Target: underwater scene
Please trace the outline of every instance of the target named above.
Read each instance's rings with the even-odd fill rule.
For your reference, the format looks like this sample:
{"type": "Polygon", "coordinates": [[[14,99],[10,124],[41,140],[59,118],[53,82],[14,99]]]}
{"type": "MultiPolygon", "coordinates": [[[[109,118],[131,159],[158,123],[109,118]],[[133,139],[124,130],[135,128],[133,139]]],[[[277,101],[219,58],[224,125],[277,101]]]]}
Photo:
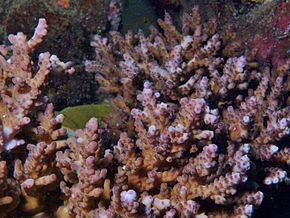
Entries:
{"type": "Polygon", "coordinates": [[[0,218],[251,218],[290,218],[290,1],[286,0],[0,0],[0,218]]]}

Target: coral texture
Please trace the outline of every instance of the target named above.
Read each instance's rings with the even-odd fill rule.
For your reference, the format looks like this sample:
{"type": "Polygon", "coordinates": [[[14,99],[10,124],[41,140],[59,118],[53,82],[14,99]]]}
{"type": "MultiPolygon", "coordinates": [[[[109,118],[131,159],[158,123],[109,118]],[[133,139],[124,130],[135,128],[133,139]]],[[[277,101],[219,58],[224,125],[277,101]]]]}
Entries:
{"type": "MultiPolygon", "coordinates": [[[[47,102],[47,98],[41,95],[41,91],[50,72],[55,68],[62,71],[68,70],[72,72],[74,68],[68,68],[70,64],[63,66],[51,59],[52,56],[47,52],[39,55],[37,59],[33,59],[32,55],[34,51],[43,40],[43,38],[47,33],[47,25],[45,19],[40,19],[32,38],[27,39],[27,36],[20,32],[15,35],[9,35],[10,46],[0,45],[0,72],[1,76],[0,81],[1,92],[0,107],[0,131],[1,189],[1,217],[5,217],[9,212],[14,210],[18,205],[20,201],[20,194],[25,199],[25,203],[21,206],[21,210],[30,211],[44,207],[43,201],[49,191],[55,190],[58,184],[58,173],[54,159],[56,150],[60,148],[66,144],[59,139],[66,134],[66,130],[60,126],[64,118],[63,115],[54,116],[53,105],[47,102]],[[14,179],[12,176],[12,171],[14,164],[14,179]]],[[[20,211],[19,207],[16,211],[20,211]]]]}
{"type": "Polygon", "coordinates": [[[157,20],[162,32],[152,27],[150,35],[146,36],[141,31],[136,35],[129,31],[124,38],[119,32],[112,32],[110,37],[105,39],[97,34],[91,44],[96,50],[96,61],[86,61],[87,72],[96,72],[96,80],[102,85],[98,93],[110,93],[113,97],[113,113],[106,121],[110,131],[122,132],[117,144],[114,148],[114,155],[120,165],[115,180],[121,207],[115,210],[118,215],[129,217],[141,216],[190,217],[202,213],[211,217],[250,217],[253,213],[253,209],[261,204],[264,195],[258,188],[258,184],[276,184],[280,182],[289,182],[286,169],[289,164],[289,147],[286,142],[289,137],[289,119],[290,115],[289,98],[289,61],[282,62],[277,70],[271,71],[269,67],[260,70],[258,63],[254,62],[255,51],[246,51],[244,55],[239,51],[239,43],[231,40],[236,36],[229,29],[218,32],[216,21],[212,19],[202,26],[197,6],[192,11],[192,15],[184,14],[181,33],[174,25],[169,14],[165,14],[164,20],[157,20]],[[216,209],[206,210],[208,204],[214,204],[216,209]],[[264,180],[260,181],[263,174],[264,180]]]}
{"type": "Polygon", "coordinates": [[[96,118],[93,118],[88,121],[84,130],[77,130],[75,133],[75,137],[71,137],[67,140],[68,148],[63,152],[61,151],[57,152],[56,156],[57,165],[64,176],[64,180],[60,184],[61,189],[65,196],[64,207],[60,209],[59,213],[62,214],[66,211],[70,214],[74,214],[78,217],[87,217],[91,211],[96,208],[96,206],[104,204],[106,201],[110,200],[111,184],[109,179],[107,179],[108,169],[112,161],[113,156],[109,150],[104,150],[101,135],[103,130],[98,128],[98,122],[96,118]]]}
{"type": "Polygon", "coordinates": [[[97,118],[91,118],[84,127],[73,132],[67,137],[65,128],[61,127],[65,115],[55,115],[53,106],[41,92],[47,78],[51,72],[70,74],[74,72],[71,62],[63,63],[55,56],[43,52],[38,56],[32,55],[47,33],[46,19],[40,19],[33,36],[29,41],[23,33],[8,36],[12,46],[0,45],[0,85],[1,89],[0,112],[0,217],[166,217],[252,217],[255,208],[259,207],[264,197],[261,187],[282,183],[289,184],[289,126],[290,120],[289,93],[290,89],[289,60],[280,63],[276,70],[266,67],[262,70],[254,60],[255,51],[246,51],[244,55],[238,49],[240,44],[232,40],[236,36],[228,29],[218,31],[215,19],[202,24],[197,6],[190,15],[184,14],[181,32],[173,23],[169,14],[165,14],[164,20],[158,20],[161,31],[151,27],[151,34],[146,36],[140,31],[135,35],[130,31],[124,38],[119,32],[112,32],[110,38],[95,37],[92,45],[96,51],[96,61],[86,61],[87,71],[96,72],[96,78],[101,86],[98,93],[112,95],[113,113],[105,119],[108,129],[100,129],[97,118]]]}
{"type": "Polygon", "coordinates": [[[164,98],[175,101],[184,96],[190,96],[191,94],[201,97],[209,98],[215,95],[220,95],[223,99],[227,93],[235,89],[246,90],[248,86],[247,76],[252,74],[250,70],[243,70],[247,63],[250,66],[256,64],[252,62],[252,54],[249,52],[248,56],[231,57],[239,47],[239,43],[231,40],[236,36],[231,31],[226,30],[221,33],[217,33],[217,22],[213,19],[202,25],[200,16],[198,10],[198,6],[192,9],[192,15],[185,13],[183,17],[182,31],[180,33],[174,25],[170,15],[166,12],[164,20],[159,19],[158,23],[163,32],[161,33],[155,28],[150,28],[151,34],[146,37],[141,30],[135,35],[129,31],[124,38],[120,33],[113,31],[110,38],[103,38],[97,34],[91,44],[95,49],[96,53],[96,61],[86,61],[86,70],[89,72],[96,72],[96,79],[102,86],[98,89],[98,93],[107,93],[118,96],[112,103],[116,106],[113,115],[118,114],[119,119],[109,119],[115,121],[110,125],[114,129],[117,124],[119,129],[126,130],[128,121],[128,106],[132,108],[137,105],[136,98],[137,89],[141,90],[144,82],[147,79],[153,82],[157,90],[156,95],[162,94],[164,98]],[[223,68],[222,72],[217,71],[216,68],[223,68]],[[207,91],[206,86],[211,86],[211,90],[207,91]]]}

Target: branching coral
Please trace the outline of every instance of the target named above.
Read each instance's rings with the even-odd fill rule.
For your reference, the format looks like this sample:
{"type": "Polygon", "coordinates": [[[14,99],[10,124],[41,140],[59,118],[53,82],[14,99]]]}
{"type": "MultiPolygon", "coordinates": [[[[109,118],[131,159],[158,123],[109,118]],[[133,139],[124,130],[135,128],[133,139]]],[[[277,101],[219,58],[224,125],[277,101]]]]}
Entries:
{"type": "MultiPolygon", "coordinates": [[[[22,33],[11,35],[8,38],[12,45],[8,46],[1,45],[0,66],[0,86],[1,90],[0,109],[0,137],[1,183],[1,198],[3,202],[1,204],[1,217],[3,217],[18,206],[18,210],[23,210],[28,211],[38,210],[44,206],[43,201],[50,190],[55,190],[58,185],[58,171],[56,168],[54,160],[55,156],[55,151],[66,145],[61,139],[66,133],[65,129],[60,127],[64,117],[62,115],[54,116],[53,105],[47,103],[47,98],[41,95],[41,90],[49,74],[53,68],[62,68],[56,62],[51,60],[51,56],[48,52],[42,53],[38,56],[38,62],[32,58],[33,52],[42,41],[47,32],[47,25],[45,19],[40,19],[38,25],[32,38],[28,40],[26,36],[22,33]],[[22,196],[27,201],[19,206],[20,189],[22,196]],[[14,162],[15,161],[14,179],[9,177],[13,174],[8,170],[13,168],[14,162]]],[[[61,71],[69,70],[67,64],[61,71]]],[[[71,67],[69,71],[74,71],[71,67]]]]}
{"type": "MultiPolygon", "coordinates": [[[[64,176],[64,181],[61,186],[65,196],[65,204],[59,209],[58,214],[67,213],[71,216],[84,217],[98,217],[102,216],[111,217],[153,217],[157,216],[174,217],[191,217],[204,214],[210,217],[248,217],[252,215],[254,208],[260,205],[263,199],[263,193],[254,187],[250,188],[256,182],[251,175],[253,164],[259,161],[253,141],[248,138],[248,143],[231,139],[230,128],[225,122],[226,113],[219,113],[217,109],[211,109],[204,98],[187,97],[181,98],[178,103],[164,103],[156,97],[154,86],[149,82],[145,82],[143,91],[137,97],[142,106],[131,111],[134,121],[136,135],[133,140],[125,133],[121,133],[119,142],[114,148],[114,158],[118,161],[114,165],[112,161],[113,156],[108,150],[104,152],[104,145],[102,141],[102,130],[98,129],[97,119],[91,119],[84,130],[78,130],[75,137],[70,138],[67,142],[69,146],[64,152],[58,152],[57,157],[58,164],[64,176]],[[210,202],[224,206],[209,211],[206,206],[210,202]],[[109,175],[107,170],[109,166],[117,167],[117,173],[109,175]],[[218,140],[222,136],[225,140],[218,140]]],[[[279,168],[263,168],[268,174],[265,178],[265,184],[277,183],[288,180],[286,171],[279,168]]],[[[242,103],[238,110],[242,109],[242,103]]],[[[249,95],[249,99],[254,97],[249,95]]]]}
{"type": "Polygon", "coordinates": [[[56,151],[66,145],[64,141],[58,139],[66,134],[65,128],[56,129],[56,126],[63,121],[63,116],[61,115],[54,117],[52,104],[48,104],[45,111],[39,113],[38,120],[40,125],[32,129],[34,131],[26,134],[34,137],[34,140],[38,142],[36,145],[32,144],[27,144],[26,147],[28,154],[23,165],[21,160],[17,159],[15,162],[14,178],[20,183],[23,194],[27,201],[25,206],[25,210],[31,210],[43,206],[43,202],[45,199],[45,193],[56,189],[58,185],[59,181],[58,169],[56,168],[56,164],[54,160],[56,151]]]}
{"type": "Polygon", "coordinates": [[[98,122],[96,118],[93,118],[88,121],[84,130],[77,130],[74,137],[69,138],[67,141],[68,147],[64,152],[59,151],[56,158],[57,164],[64,176],[64,180],[60,184],[61,189],[65,195],[64,206],[59,209],[59,214],[66,214],[75,215],[78,217],[87,217],[95,208],[100,207],[110,200],[111,184],[108,178],[108,169],[111,164],[113,157],[109,149],[104,151],[102,141],[102,129],[98,129],[98,122]]]}
{"type": "Polygon", "coordinates": [[[17,187],[16,182],[13,178],[8,178],[8,172],[7,168],[6,163],[5,161],[1,161],[0,164],[0,217],[4,217],[9,212],[14,210],[17,206],[20,201],[20,194],[21,192],[19,187],[17,187]]]}
{"type": "Polygon", "coordinates": [[[43,37],[46,35],[47,29],[46,21],[44,19],[40,19],[39,24],[36,29],[33,37],[29,41],[23,33],[19,33],[16,35],[10,35],[8,39],[12,44],[11,48],[14,53],[9,57],[9,48],[2,46],[0,59],[1,65],[1,85],[0,83],[1,91],[1,123],[2,125],[1,138],[3,138],[3,142],[1,145],[1,150],[5,149],[10,150],[19,145],[25,142],[22,140],[16,140],[15,136],[22,128],[26,124],[30,123],[30,119],[28,116],[29,110],[33,105],[40,93],[38,88],[43,84],[51,66],[49,61],[50,55],[49,53],[44,53],[39,56],[39,69],[36,74],[33,74],[30,56],[30,52],[41,42],[43,37]]]}
{"type": "Polygon", "coordinates": [[[243,55],[236,53],[239,43],[230,40],[235,36],[228,30],[217,33],[217,25],[214,19],[203,25],[196,6],[190,15],[184,14],[181,33],[174,25],[168,13],[163,20],[157,20],[162,31],[152,28],[150,36],[146,36],[140,31],[136,36],[129,31],[124,38],[119,32],[112,32],[108,39],[97,35],[91,44],[96,49],[96,61],[86,61],[87,72],[96,72],[96,79],[101,85],[99,92],[109,93],[117,97],[112,101],[114,106],[113,115],[106,120],[110,130],[124,131],[114,149],[115,157],[120,165],[115,180],[118,187],[117,193],[121,207],[115,210],[120,216],[135,217],[140,216],[191,217],[202,212],[209,216],[248,217],[252,215],[254,207],[261,205],[263,193],[257,190],[257,184],[263,181],[254,175],[264,174],[264,184],[270,184],[289,181],[286,168],[289,163],[289,147],[285,143],[289,134],[289,86],[289,61],[280,64],[280,68],[273,73],[268,66],[261,73],[257,63],[253,62],[255,51],[247,52],[243,55]],[[223,207],[207,210],[206,206],[209,202],[223,207]],[[134,129],[129,123],[134,121],[134,129]],[[144,83],[144,90],[140,91],[144,83]]]}
{"type": "MultiPolygon", "coordinates": [[[[245,183],[250,182],[247,175],[250,168],[250,157],[251,145],[246,143],[238,143],[229,141],[221,145],[214,144],[219,133],[215,132],[222,121],[222,116],[217,114],[217,110],[211,110],[203,98],[181,98],[179,105],[160,102],[155,98],[153,85],[146,81],[143,92],[138,97],[143,106],[143,110],[135,109],[131,112],[134,118],[137,137],[135,144],[125,133],[121,134],[118,144],[115,148],[116,157],[124,165],[119,167],[118,177],[120,177],[116,182],[120,182],[120,186],[131,188],[142,196],[139,201],[143,202],[145,198],[152,203],[145,204],[148,217],[170,213],[183,217],[190,217],[201,212],[200,205],[205,203],[198,198],[205,200],[210,199],[217,204],[226,205],[232,205],[232,211],[226,216],[251,216],[254,206],[259,206],[263,198],[263,194],[254,190],[248,193],[244,193],[236,191],[245,183]],[[243,197],[247,195],[256,197],[243,197]],[[240,200],[245,198],[253,200],[240,200]],[[222,152],[225,147],[226,151],[222,152]]],[[[227,213],[224,211],[218,211],[214,213],[227,213]]]]}
{"type": "MultiPolygon", "coordinates": [[[[39,55],[38,65],[34,64],[30,56],[34,49],[42,42],[43,38],[47,33],[47,25],[45,19],[40,19],[35,31],[34,35],[29,41],[23,33],[17,33],[17,35],[9,35],[9,40],[13,45],[9,47],[5,46],[1,46],[0,64],[1,76],[0,84],[1,92],[0,112],[1,114],[1,134],[2,142],[0,146],[1,150],[10,150],[20,145],[25,143],[25,139],[17,139],[17,134],[22,131],[24,126],[33,122],[29,116],[33,110],[35,110],[48,101],[40,96],[42,87],[52,67],[50,59],[51,55],[47,52],[39,55]],[[13,55],[9,55],[11,51],[13,55]]],[[[49,127],[47,122],[42,118],[38,122],[42,122],[43,126],[39,128],[53,128],[53,125],[49,127]]],[[[57,137],[56,133],[51,133],[52,129],[47,129],[47,134],[54,134],[53,139],[55,140],[57,137]]],[[[48,111],[52,112],[51,105],[48,111]]],[[[58,65],[55,62],[55,69],[58,65]]]]}
{"type": "Polygon", "coordinates": [[[190,15],[184,14],[181,32],[176,28],[168,13],[164,20],[158,20],[161,31],[152,28],[149,37],[140,32],[135,36],[130,31],[124,38],[119,32],[112,32],[110,40],[97,35],[92,43],[96,50],[97,61],[86,61],[87,71],[97,72],[96,79],[101,85],[99,93],[107,93],[115,97],[112,101],[115,106],[112,116],[106,119],[109,129],[99,129],[97,118],[91,118],[83,129],[77,130],[67,139],[65,129],[60,126],[64,118],[63,114],[55,116],[53,107],[40,92],[49,73],[63,71],[69,74],[75,72],[71,67],[72,62],[63,63],[55,56],[45,53],[39,55],[37,67],[31,54],[47,33],[46,21],[41,18],[34,35],[29,41],[23,33],[8,36],[12,46],[0,46],[0,85],[1,89],[0,112],[0,217],[12,215],[23,216],[43,215],[61,217],[203,217],[251,217],[255,208],[260,205],[264,197],[259,185],[269,185],[283,182],[288,183],[289,148],[288,144],[290,115],[289,98],[290,84],[288,60],[274,72],[267,66],[261,73],[257,63],[253,61],[254,51],[243,55],[235,53],[239,43],[230,41],[235,36],[229,30],[217,32],[217,25],[214,19],[203,25],[196,6],[190,15]],[[51,209],[45,203],[46,199],[55,197],[57,200],[51,209]],[[115,133],[116,142],[110,138],[110,131],[115,133]],[[10,172],[14,166],[14,174],[10,172]]]}
{"type": "MultiPolygon", "coordinates": [[[[165,98],[176,100],[183,96],[187,96],[191,95],[193,91],[196,96],[208,98],[212,96],[212,92],[223,95],[228,91],[236,88],[241,89],[247,89],[247,84],[245,80],[249,72],[244,70],[247,58],[243,56],[230,58],[223,60],[228,56],[232,55],[238,47],[236,42],[234,43],[230,40],[236,36],[227,30],[220,34],[216,33],[217,29],[217,24],[216,20],[211,20],[202,26],[200,17],[197,6],[192,11],[192,15],[184,14],[181,33],[177,29],[172,22],[170,15],[166,12],[164,20],[159,19],[158,23],[162,31],[160,32],[154,28],[150,28],[151,34],[146,37],[141,30],[136,36],[132,32],[128,32],[124,38],[119,32],[111,32],[111,38],[106,38],[96,35],[91,44],[95,49],[96,53],[96,61],[86,61],[86,70],[89,72],[96,72],[96,80],[102,85],[98,92],[103,92],[123,96],[112,102],[117,108],[123,100],[123,104],[132,107],[136,106],[136,94],[138,89],[142,89],[142,84],[146,78],[153,82],[157,90],[157,96],[160,92],[165,98]],[[208,86],[212,87],[211,92],[206,92],[204,89],[208,86]],[[224,53],[227,53],[225,58],[219,56],[224,53]],[[217,71],[216,68],[222,68],[222,72],[217,71]],[[207,77],[208,71],[210,71],[210,75],[207,77]]],[[[110,124],[113,128],[119,124],[119,129],[126,128],[122,124],[122,120],[126,120],[126,113],[116,108],[114,114],[118,113],[121,119],[117,120],[116,124],[110,124]]]]}

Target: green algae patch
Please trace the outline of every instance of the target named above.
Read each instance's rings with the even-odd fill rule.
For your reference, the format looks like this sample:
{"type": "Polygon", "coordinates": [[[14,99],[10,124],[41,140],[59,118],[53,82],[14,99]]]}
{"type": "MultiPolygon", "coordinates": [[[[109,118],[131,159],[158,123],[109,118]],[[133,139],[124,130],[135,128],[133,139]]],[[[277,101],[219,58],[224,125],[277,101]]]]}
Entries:
{"type": "Polygon", "coordinates": [[[59,114],[63,114],[65,118],[63,123],[62,124],[62,125],[70,130],[82,129],[84,128],[86,123],[90,118],[94,117],[98,118],[98,120],[100,127],[104,127],[104,125],[102,122],[102,118],[107,115],[111,113],[111,105],[108,103],[104,103],[100,104],[93,104],[76,106],[72,107],[68,107],[56,113],[59,114]]]}

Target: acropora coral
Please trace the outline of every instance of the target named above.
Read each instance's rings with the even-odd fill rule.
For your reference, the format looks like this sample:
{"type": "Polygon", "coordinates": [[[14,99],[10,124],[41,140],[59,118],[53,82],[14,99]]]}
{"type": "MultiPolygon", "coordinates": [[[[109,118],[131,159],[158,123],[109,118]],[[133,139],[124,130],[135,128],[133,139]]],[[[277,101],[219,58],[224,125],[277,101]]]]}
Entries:
{"type": "Polygon", "coordinates": [[[77,129],[68,137],[62,123],[65,115],[55,115],[53,106],[41,92],[48,75],[56,70],[69,76],[74,70],[69,63],[63,63],[55,56],[44,52],[34,59],[32,54],[48,32],[45,19],[40,19],[33,36],[29,41],[23,33],[8,36],[12,46],[0,46],[1,97],[0,102],[0,217],[133,217],[252,217],[255,208],[260,206],[265,196],[259,186],[290,182],[286,171],[290,163],[290,149],[288,144],[290,115],[289,96],[290,83],[289,72],[289,60],[282,61],[275,71],[268,67],[261,68],[254,60],[255,51],[243,51],[235,40],[235,35],[230,29],[218,30],[216,20],[201,23],[198,7],[194,7],[191,14],[184,14],[181,31],[174,25],[170,15],[166,12],[164,20],[158,19],[160,30],[152,27],[147,37],[141,30],[136,35],[129,31],[125,37],[114,30],[107,39],[97,34],[91,44],[96,50],[96,60],[85,62],[87,71],[96,73],[96,78],[101,86],[97,93],[112,96],[112,113],[104,119],[107,128],[100,128],[97,118],[91,118],[82,129],[77,129]]]}
{"type": "MultiPolygon", "coordinates": [[[[39,54],[38,61],[31,58],[33,52],[39,44],[43,41],[43,37],[47,34],[47,24],[45,19],[39,19],[39,22],[31,39],[27,39],[27,36],[20,32],[15,35],[9,35],[10,46],[0,45],[0,53],[1,91],[0,110],[1,127],[0,136],[1,183],[0,202],[0,217],[4,217],[10,212],[16,209],[20,202],[20,197],[24,199],[21,206],[24,211],[37,210],[43,207],[43,203],[49,190],[54,190],[58,185],[58,172],[55,161],[55,151],[65,145],[62,140],[58,140],[66,134],[66,129],[60,126],[63,119],[63,115],[54,116],[53,105],[48,103],[47,98],[41,95],[41,91],[49,74],[52,70],[52,59],[54,56],[47,52],[39,54]],[[14,174],[12,169],[14,164],[14,174]]],[[[70,68],[65,70],[74,71],[70,68]]],[[[55,67],[59,65],[54,62],[55,67]]]]}
{"type": "Polygon", "coordinates": [[[111,101],[115,104],[112,115],[106,119],[110,131],[115,131],[120,138],[114,150],[119,166],[116,182],[121,188],[120,195],[131,195],[131,202],[120,207],[121,216],[136,217],[141,214],[148,217],[160,216],[171,217],[192,217],[201,213],[214,217],[248,217],[252,215],[254,207],[258,207],[262,203],[263,193],[256,188],[261,179],[253,175],[264,174],[264,185],[276,184],[280,182],[289,182],[286,171],[290,158],[286,137],[289,136],[289,117],[290,109],[287,97],[289,90],[289,60],[282,63],[276,71],[271,71],[269,67],[262,69],[254,59],[256,50],[242,52],[239,43],[235,41],[235,34],[229,29],[218,31],[216,19],[211,20],[203,25],[197,7],[194,7],[191,15],[184,13],[181,31],[174,25],[170,15],[166,12],[164,20],[157,20],[161,30],[150,28],[151,34],[145,36],[142,31],[135,35],[130,31],[123,37],[120,33],[112,31],[110,36],[106,38],[96,35],[91,44],[96,50],[96,61],[86,61],[87,72],[96,72],[96,80],[103,86],[97,91],[108,93],[116,97],[111,101]],[[223,206],[215,210],[207,210],[206,206],[208,202],[223,206]]]}

